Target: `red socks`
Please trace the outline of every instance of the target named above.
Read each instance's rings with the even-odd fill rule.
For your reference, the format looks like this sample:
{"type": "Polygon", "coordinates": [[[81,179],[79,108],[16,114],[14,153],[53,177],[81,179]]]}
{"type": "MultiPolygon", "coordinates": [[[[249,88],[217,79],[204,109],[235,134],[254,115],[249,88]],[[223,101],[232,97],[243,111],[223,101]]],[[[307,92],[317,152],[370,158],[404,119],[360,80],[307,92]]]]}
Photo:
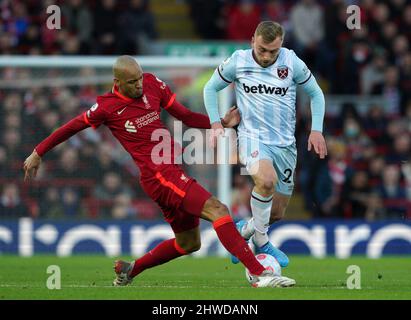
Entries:
{"type": "Polygon", "coordinates": [[[227,215],[220,218],[213,222],[213,226],[215,230],[220,241],[223,245],[229,252],[237,257],[245,266],[249,270],[251,274],[259,275],[265,270],[263,266],[258,262],[253,253],[246,242],[241,236],[234,224],[231,216],[227,215]]]}
{"type": "Polygon", "coordinates": [[[159,265],[163,264],[171,260],[183,255],[187,254],[176,242],[175,238],[173,238],[162,242],[153,249],[139,259],[135,260],[133,269],[129,275],[130,277],[134,277],[146,269],[159,265]]]}
{"type": "MultiPolygon", "coordinates": [[[[226,215],[213,222],[213,226],[220,241],[227,250],[238,258],[252,274],[258,275],[262,273],[265,269],[257,260],[246,242],[241,236],[234,224],[232,218],[228,215],[226,215]]],[[[139,259],[135,260],[133,268],[129,276],[134,277],[146,269],[165,263],[180,256],[187,254],[176,242],[175,238],[164,241],[139,259]]]]}

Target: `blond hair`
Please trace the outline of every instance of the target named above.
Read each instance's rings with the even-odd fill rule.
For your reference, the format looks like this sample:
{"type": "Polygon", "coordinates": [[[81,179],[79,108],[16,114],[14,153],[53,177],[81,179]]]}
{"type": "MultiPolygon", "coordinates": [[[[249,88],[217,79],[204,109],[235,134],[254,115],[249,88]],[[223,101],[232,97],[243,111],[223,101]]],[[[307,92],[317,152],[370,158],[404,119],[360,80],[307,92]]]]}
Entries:
{"type": "Polygon", "coordinates": [[[255,38],[261,35],[264,42],[266,43],[270,43],[274,41],[277,37],[283,38],[284,36],[284,30],[282,26],[278,23],[273,21],[262,21],[264,22],[260,22],[256,29],[254,34],[255,38]]]}

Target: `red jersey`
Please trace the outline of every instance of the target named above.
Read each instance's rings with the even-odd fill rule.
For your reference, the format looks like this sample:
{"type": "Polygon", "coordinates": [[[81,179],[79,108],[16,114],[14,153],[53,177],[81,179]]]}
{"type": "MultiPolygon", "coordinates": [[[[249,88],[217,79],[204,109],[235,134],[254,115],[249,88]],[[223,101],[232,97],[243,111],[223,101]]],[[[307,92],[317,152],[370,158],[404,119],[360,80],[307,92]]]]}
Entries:
{"type": "Polygon", "coordinates": [[[146,72],[143,76],[143,95],[139,98],[134,99],[122,96],[114,87],[112,92],[98,97],[96,102],[89,110],[73,119],[58,129],[36,146],[35,150],[41,156],[60,143],[66,140],[76,133],[91,126],[96,128],[102,124],[106,125],[117,139],[133,158],[141,171],[141,186],[150,197],[159,204],[166,219],[176,233],[192,229],[198,226],[201,213],[204,204],[212,195],[203,188],[192,178],[187,176],[179,165],[173,163],[175,145],[170,133],[160,119],[161,108],[165,110],[189,127],[204,128],[210,128],[210,121],[206,115],[190,111],[177,101],[175,95],[164,82],[146,72]],[[157,133],[167,141],[157,141],[152,135],[157,133]],[[159,160],[163,158],[168,162],[162,164],[159,160]],[[166,148],[156,148],[159,143],[166,148]],[[163,153],[158,152],[158,149],[163,149],[163,153]],[[155,158],[160,155],[160,159],[155,158]]]}
{"type": "MultiPolygon", "coordinates": [[[[90,108],[84,115],[84,119],[91,127],[96,128],[102,124],[107,126],[122,145],[135,161],[143,174],[150,174],[159,171],[157,163],[161,161],[152,152],[154,147],[162,141],[153,141],[153,130],[164,129],[158,132],[163,135],[168,132],[169,137],[167,142],[170,147],[170,154],[161,156],[172,156],[174,151],[174,142],[167,127],[163,124],[160,118],[161,109],[167,109],[174,103],[176,96],[164,82],[149,73],[143,74],[143,93],[142,97],[135,99],[129,98],[122,95],[113,87],[113,92],[97,97],[97,103],[90,108]]],[[[173,162],[172,158],[168,158],[168,163],[173,162]]]]}
{"type": "Polygon", "coordinates": [[[150,73],[143,73],[143,96],[135,99],[123,96],[113,87],[112,92],[97,97],[96,102],[89,110],[61,127],[37,146],[36,151],[41,156],[56,145],[64,141],[77,132],[90,126],[96,128],[103,124],[109,128],[112,133],[132,157],[141,170],[141,177],[151,177],[168,165],[175,166],[173,160],[175,155],[181,152],[181,147],[177,148],[169,131],[160,118],[161,109],[164,109],[190,127],[205,128],[210,128],[209,118],[205,115],[193,112],[178,103],[176,96],[164,82],[150,73]],[[167,148],[156,147],[159,143],[167,148]],[[165,160],[165,164],[160,164],[161,160],[165,160]],[[173,149],[180,149],[175,154],[173,149]]]}

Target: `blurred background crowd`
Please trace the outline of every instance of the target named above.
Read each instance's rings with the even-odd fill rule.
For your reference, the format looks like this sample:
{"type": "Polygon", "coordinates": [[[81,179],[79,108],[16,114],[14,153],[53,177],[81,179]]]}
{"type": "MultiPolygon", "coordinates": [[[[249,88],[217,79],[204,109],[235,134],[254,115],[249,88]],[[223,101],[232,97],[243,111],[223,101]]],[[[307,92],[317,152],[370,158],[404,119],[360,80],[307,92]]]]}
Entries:
{"type": "MultiPolygon", "coordinates": [[[[184,14],[187,21],[179,19],[185,31],[184,41],[221,41],[242,43],[247,47],[257,24],[264,20],[273,20],[282,24],[286,31],[284,46],[294,50],[309,66],[326,95],[326,118],[324,127],[328,148],[328,158],[321,160],[306,150],[310,124],[309,102],[302,97],[298,102],[297,125],[298,162],[295,191],[286,217],[315,218],[407,219],[411,217],[411,2],[407,0],[320,1],[312,0],[291,1],[281,0],[230,1],[206,0],[167,1],[157,0],[104,0],[100,1],[70,0],[63,1],[35,0],[0,0],[0,54],[5,55],[76,55],[161,54],[161,45],[183,33],[168,33],[170,18],[165,11],[184,14]],[[60,5],[62,14],[62,29],[57,31],[45,28],[46,8],[52,4],[60,5]],[[355,3],[361,7],[361,29],[349,30],[346,25],[347,16],[346,7],[355,3]],[[327,108],[335,104],[339,106],[330,113],[327,108]]],[[[38,86],[15,88],[0,87],[0,219],[21,216],[43,217],[126,218],[153,219],[161,217],[159,209],[143,192],[138,183],[139,171],[106,129],[86,130],[48,153],[36,181],[29,185],[23,183],[22,163],[36,144],[74,116],[86,110],[95,103],[95,97],[110,89],[108,80],[105,85],[97,83],[84,85],[38,86]]],[[[232,213],[238,218],[250,215],[249,201],[252,185],[250,178],[239,174],[239,166],[233,166],[233,184],[232,213]]],[[[30,69],[0,68],[0,82],[18,78],[22,83],[35,79],[35,73],[30,69]]],[[[89,66],[77,70],[80,77],[98,77],[97,71],[89,66]]],[[[178,93],[183,92],[178,81],[170,81],[169,85],[178,93]]],[[[212,182],[198,178],[214,191],[212,182]]],[[[206,112],[201,104],[198,111],[206,112]]]]}

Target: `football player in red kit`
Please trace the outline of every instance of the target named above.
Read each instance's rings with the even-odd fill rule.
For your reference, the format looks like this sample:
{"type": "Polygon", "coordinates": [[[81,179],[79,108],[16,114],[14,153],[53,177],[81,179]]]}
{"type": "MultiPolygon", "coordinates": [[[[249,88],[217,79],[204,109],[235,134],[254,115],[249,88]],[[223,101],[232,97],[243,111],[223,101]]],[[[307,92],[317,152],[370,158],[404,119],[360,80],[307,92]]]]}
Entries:
{"type": "MultiPolygon", "coordinates": [[[[163,162],[152,151],[158,142],[152,140],[152,133],[158,129],[168,130],[160,119],[161,108],[165,110],[188,126],[198,128],[210,128],[209,118],[205,115],[190,111],[176,100],[176,96],[164,82],[149,73],[144,73],[135,59],[129,56],[120,56],[113,66],[114,84],[111,92],[98,97],[95,104],[87,111],[73,119],[58,129],[36,146],[32,153],[24,162],[25,181],[35,177],[43,156],[51,149],[76,133],[89,127],[96,128],[103,124],[109,128],[112,133],[131,156],[140,169],[141,174],[140,182],[143,189],[160,207],[166,220],[170,225],[176,237],[164,241],[143,256],[130,263],[122,260],[116,261],[114,267],[116,277],[113,284],[117,286],[127,285],[140,273],[147,269],[200,249],[200,240],[199,217],[211,222],[223,246],[249,269],[254,278],[251,282],[254,287],[277,287],[292,286],[296,282],[292,279],[274,275],[271,270],[266,270],[256,259],[252,251],[237,230],[226,206],[213,196],[192,178],[185,174],[181,166],[173,162],[174,144],[170,134],[170,154],[162,155],[163,162]]],[[[239,116],[234,109],[230,109],[225,118],[227,126],[237,125],[239,116]]]]}

